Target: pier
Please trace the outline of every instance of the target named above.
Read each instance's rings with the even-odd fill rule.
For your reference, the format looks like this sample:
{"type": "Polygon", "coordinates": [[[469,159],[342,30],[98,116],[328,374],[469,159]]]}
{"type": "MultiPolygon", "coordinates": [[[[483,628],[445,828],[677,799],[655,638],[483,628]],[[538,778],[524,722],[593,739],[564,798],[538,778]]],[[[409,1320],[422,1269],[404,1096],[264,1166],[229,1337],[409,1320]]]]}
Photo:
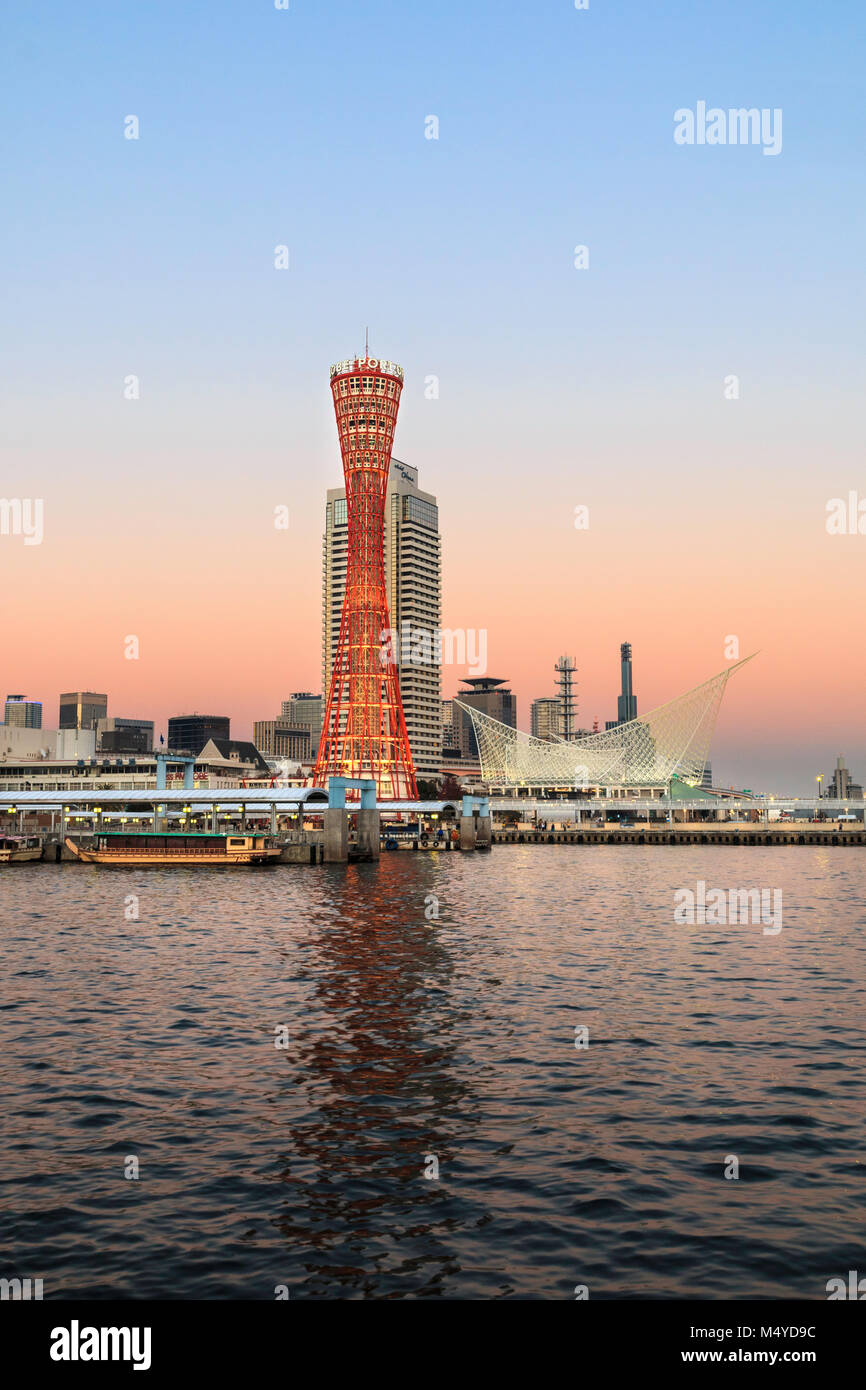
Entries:
{"type": "Polygon", "coordinates": [[[75,858],[64,845],[67,837],[86,841],[107,830],[239,834],[254,830],[269,833],[280,847],[280,862],[311,865],[370,861],[389,851],[477,852],[514,845],[677,845],[866,846],[863,803],[807,799],[725,799],[709,806],[706,800],[601,798],[570,802],[467,794],[451,800],[377,802],[373,781],[332,777],[327,790],[316,787],[133,790],[25,791],[0,805],[0,829],[12,834],[41,833],[44,838],[43,862],[62,862],[75,858]]]}
{"type": "Polygon", "coordinates": [[[77,862],[65,845],[67,837],[86,841],[106,830],[242,834],[251,830],[267,831],[281,848],[280,862],[303,864],[330,864],[377,860],[383,849],[440,850],[444,852],[486,850],[492,845],[492,822],[488,797],[467,795],[460,799],[440,801],[394,801],[377,803],[373,781],[331,777],[328,789],[290,787],[205,790],[182,788],[140,790],[24,791],[0,804],[0,828],[12,833],[41,831],[45,842],[44,862],[77,862]],[[347,792],[358,794],[359,800],[347,799],[347,792]]]}

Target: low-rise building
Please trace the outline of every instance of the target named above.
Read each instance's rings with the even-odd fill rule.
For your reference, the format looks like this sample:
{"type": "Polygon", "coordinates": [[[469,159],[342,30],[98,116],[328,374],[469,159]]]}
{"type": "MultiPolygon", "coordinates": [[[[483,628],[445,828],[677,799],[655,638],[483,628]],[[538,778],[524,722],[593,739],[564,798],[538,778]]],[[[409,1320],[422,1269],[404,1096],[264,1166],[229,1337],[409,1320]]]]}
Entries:
{"type": "Polygon", "coordinates": [[[125,752],[132,753],[148,752],[153,750],[155,729],[154,721],[128,717],[114,716],[99,719],[96,726],[97,750],[101,752],[121,753],[125,752]]]}
{"type": "Polygon", "coordinates": [[[12,725],[0,725],[0,766],[9,761],[60,758],[88,758],[93,756],[96,750],[96,730],[65,729],[54,730],[12,725]]]}
{"type": "MultiPolygon", "coordinates": [[[[60,791],[119,790],[141,792],[143,800],[157,789],[157,754],[143,756],[111,757],[104,755],[74,758],[64,757],[20,757],[0,762],[0,795],[6,797],[22,791],[60,791]]],[[[271,770],[252,743],[226,740],[211,740],[195,761],[194,786],[201,789],[238,788],[252,781],[272,776],[271,770]]],[[[159,755],[166,762],[166,786],[182,787],[184,782],[183,764],[172,765],[170,755],[159,755]]]]}

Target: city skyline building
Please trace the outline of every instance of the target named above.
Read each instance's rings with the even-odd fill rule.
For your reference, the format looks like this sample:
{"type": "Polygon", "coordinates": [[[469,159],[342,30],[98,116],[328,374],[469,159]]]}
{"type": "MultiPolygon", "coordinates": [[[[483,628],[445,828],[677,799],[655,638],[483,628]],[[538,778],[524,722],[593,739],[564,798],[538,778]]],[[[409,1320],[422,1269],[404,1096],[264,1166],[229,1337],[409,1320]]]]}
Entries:
{"type": "Polygon", "coordinates": [[[458,691],[455,702],[461,718],[461,752],[464,757],[476,758],[480,756],[475,724],[468,710],[475,710],[491,719],[516,730],[517,726],[517,699],[509,688],[505,678],[484,677],[461,678],[461,683],[471,689],[458,691]]]}
{"type": "Polygon", "coordinates": [[[562,704],[559,696],[538,697],[531,705],[530,725],[532,737],[547,740],[555,739],[561,737],[562,723],[562,704]]]}
{"type": "Polygon", "coordinates": [[[821,793],[825,797],[842,799],[863,799],[863,787],[853,781],[849,770],[845,764],[844,754],[839,754],[833,771],[827,780],[827,788],[821,793]]]}
{"type": "MultiPolygon", "coordinates": [[[[402,706],[415,772],[426,777],[438,772],[442,756],[441,702],[441,656],[438,639],[441,621],[441,550],[437,498],[418,487],[418,470],[391,455],[384,513],[384,560],[385,586],[402,706]]],[[[323,556],[322,658],[323,688],[328,690],[338,645],[345,584],[348,538],[348,520],[345,488],[327,490],[323,556]]]]}
{"type": "Polygon", "coordinates": [[[621,687],[621,692],[617,699],[617,719],[606,721],[605,728],[607,732],[637,718],[637,701],[633,691],[632,654],[631,642],[623,642],[620,647],[621,687]]]}
{"type": "Polygon", "coordinates": [[[4,710],[4,721],[7,726],[42,729],[42,705],[41,701],[28,700],[23,694],[9,694],[6,698],[4,710]]]}
{"type": "Polygon", "coordinates": [[[288,699],[282,701],[280,718],[287,719],[292,727],[307,729],[310,735],[310,758],[315,759],[317,755],[324,715],[324,695],[303,691],[292,693],[288,699]]]}
{"type": "Polygon", "coordinates": [[[403,369],[395,363],[371,357],[367,348],[364,355],[332,365],[330,378],[344,477],[346,516],[346,564],[339,633],[332,667],[313,784],[325,786],[332,775],[373,779],[379,796],[398,799],[416,797],[416,782],[402,702],[397,660],[389,634],[392,630],[385,574],[385,514],[394,437],[403,385],[403,369]]]}
{"type": "Polygon", "coordinates": [[[106,694],[89,691],[74,691],[59,694],[59,729],[95,730],[99,719],[107,717],[108,698],[106,694]]]}
{"type": "Polygon", "coordinates": [[[563,654],[558,660],[554,668],[557,674],[557,684],[559,688],[560,715],[559,720],[559,735],[569,742],[574,737],[576,717],[576,698],[574,677],[576,673],[576,665],[573,658],[563,654]]]}
{"type": "Polygon", "coordinates": [[[461,740],[460,731],[462,719],[461,713],[455,706],[453,699],[442,699],[441,704],[441,743],[444,757],[446,749],[453,754],[461,751],[461,740]]]}

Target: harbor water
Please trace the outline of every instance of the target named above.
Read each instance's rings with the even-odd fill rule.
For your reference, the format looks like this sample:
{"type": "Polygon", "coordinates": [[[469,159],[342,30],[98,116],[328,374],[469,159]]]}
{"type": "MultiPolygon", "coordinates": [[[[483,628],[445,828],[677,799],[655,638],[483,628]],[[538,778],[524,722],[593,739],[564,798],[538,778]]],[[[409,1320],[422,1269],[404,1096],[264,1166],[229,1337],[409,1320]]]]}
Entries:
{"type": "Polygon", "coordinates": [[[78,865],[8,866],[0,875],[2,1118],[1,1274],[44,1279],[44,1298],[471,1298],[572,1299],[584,1287],[591,1298],[826,1298],[827,1280],[865,1267],[863,1199],[866,1180],[866,860],[855,848],[497,846],[489,855],[390,853],[377,863],[327,867],[103,869],[78,865]],[[675,920],[675,893],[697,886],[778,891],[784,912],[776,932],[756,921],[693,925],[675,920]]]}

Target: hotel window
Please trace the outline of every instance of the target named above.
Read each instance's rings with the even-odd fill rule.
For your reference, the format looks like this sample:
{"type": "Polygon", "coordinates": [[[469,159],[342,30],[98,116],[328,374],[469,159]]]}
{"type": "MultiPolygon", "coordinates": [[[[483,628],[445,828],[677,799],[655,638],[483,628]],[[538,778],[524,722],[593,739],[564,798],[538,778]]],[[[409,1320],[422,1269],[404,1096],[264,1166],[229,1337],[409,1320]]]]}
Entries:
{"type": "Polygon", "coordinates": [[[436,530],[438,526],[438,507],[420,498],[409,495],[402,498],[402,517],[403,521],[411,521],[432,530],[436,530]]]}

